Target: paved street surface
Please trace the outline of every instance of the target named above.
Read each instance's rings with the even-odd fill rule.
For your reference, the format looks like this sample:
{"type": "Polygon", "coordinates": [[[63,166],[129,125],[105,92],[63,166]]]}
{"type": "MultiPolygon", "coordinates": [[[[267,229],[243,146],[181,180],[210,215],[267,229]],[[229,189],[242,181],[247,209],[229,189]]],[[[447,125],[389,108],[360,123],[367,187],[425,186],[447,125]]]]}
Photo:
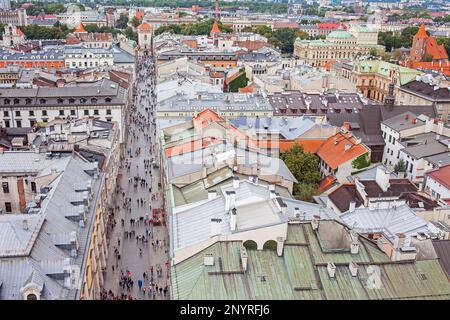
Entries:
{"type": "MultiPolygon", "coordinates": [[[[121,167],[118,192],[116,198],[116,205],[113,216],[110,220],[109,253],[102,299],[154,299],[158,300],[169,298],[168,263],[168,239],[167,228],[162,222],[159,226],[153,219],[153,209],[161,209],[163,204],[162,199],[162,192],[159,187],[160,179],[160,171],[159,146],[152,143],[157,142],[155,123],[155,113],[156,97],[154,93],[155,79],[154,60],[147,56],[137,62],[137,95],[135,103],[130,109],[127,121],[128,135],[124,159],[121,167]]],[[[162,219],[162,215],[159,211],[154,220],[162,219]]]]}

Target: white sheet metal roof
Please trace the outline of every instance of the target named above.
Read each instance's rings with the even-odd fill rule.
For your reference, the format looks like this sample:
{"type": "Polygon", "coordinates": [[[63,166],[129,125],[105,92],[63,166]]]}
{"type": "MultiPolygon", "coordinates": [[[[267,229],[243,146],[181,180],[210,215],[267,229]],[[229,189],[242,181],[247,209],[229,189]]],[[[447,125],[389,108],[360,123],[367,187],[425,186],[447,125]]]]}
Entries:
{"type": "Polygon", "coordinates": [[[340,216],[344,223],[351,228],[360,233],[370,233],[379,232],[384,234],[391,242],[397,233],[402,233],[406,236],[412,236],[420,232],[430,233],[430,231],[425,220],[415,214],[413,210],[406,205],[403,205],[396,208],[388,209],[381,209],[371,210],[368,208],[358,208],[351,212],[347,212],[340,216]]]}

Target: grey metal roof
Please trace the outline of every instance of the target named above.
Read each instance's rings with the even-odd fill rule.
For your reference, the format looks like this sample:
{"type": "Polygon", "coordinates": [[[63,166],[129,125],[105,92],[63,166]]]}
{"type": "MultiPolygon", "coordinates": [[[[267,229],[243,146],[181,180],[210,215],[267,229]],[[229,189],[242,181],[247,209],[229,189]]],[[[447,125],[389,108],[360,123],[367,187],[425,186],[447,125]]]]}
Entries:
{"type": "Polygon", "coordinates": [[[243,111],[250,111],[259,112],[263,111],[272,113],[273,109],[267,101],[261,94],[255,93],[248,94],[244,93],[216,93],[198,92],[197,96],[193,99],[183,93],[176,95],[158,103],[157,108],[157,112],[199,112],[206,108],[212,109],[218,112],[228,112],[232,111],[236,112],[243,111]]]}
{"type": "Polygon", "coordinates": [[[210,167],[216,164],[228,162],[236,158],[239,164],[249,167],[256,165],[262,174],[279,176],[288,181],[297,182],[297,181],[284,162],[278,158],[268,156],[264,154],[246,150],[240,148],[236,148],[229,143],[212,146],[190,152],[186,152],[180,155],[173,156],[168,159],[169,179],[179,177],[202,170],[204,166],[210,167]],[[218,160],[218,157],[224,157],[225,160],[218,160]]]}
{"type": "Polygon", "coordinates": [[[315,121],[309,117],[252,117],[240,116],[230,121],[239,129],[249,130],[255,135],[259,132],[269,132],[273,133],[278,132],[286,139],[293,139],[297,138],[310,129],[315,126],[315,121]]]}
{"type": "Polygon", "coordinates": [[[109,79],[105,78],[94,82],[85,83],[78,83],[71,85],[67,85],[63,87],[42,87],[35,89],[0,89],[0,107],[9,107],[12,105],[15,107],[28,107],[38,105],[43,106],[78,105],[82,104],[87,105],[105,105],[118,104],[122,105],[126,103],[126,90],[122,88],[119,84],[109,79]],[[19,99],[16,104],[12,102],[15,98],[19,99]],[[9,104],[6,103],[6,99],[10,100],[9,104]],[[71,103],[69,99],[75,99],[71,103]],[[28,104],[26,98],[30,99],[28,104]],[[84,98],[84,102],[80,101],[84,98]]]}
{"type": "Polygon", "coordinates": [[[62,48],[47,48],[43,49],[45,50],[34,52],[36,51],[28,52],[19,52],[2,48],[0,48],[0,60],[13,60],[17,61],[24,60],[47,61],[47,60],[51,61],[58,60],[64,60],[64,52],[62,48]]]}
{"type": "Polygon", "coordinates": [[[36,153],[33,151],[6,151],[0,154],[0,174],[24,173],[33,174],[37,174],[44,169],[58,162],[58,160],[54,159],[46,159],[45,154],[41,153],[36,153]]]}
{"type": "Polygon", "coordinates": [[[422,218],[417,216],[412,209],[405,205],[403,205],[396,208],[386,209],[380,209],[370,210],[370,208],[357,208],[352,212],[348,211],[340,216],[344,223],[351,228],[360,233],[380,233],[384,234],[386,238],[392,242],[397,233],[402,233],[409,237],[417,234],[418,232],[431,233],[431,232],[427,225],[428,223],[422,218]]]}
{"type": "Polygon", "coordinates": [[[221,219],[220,226],[221,234],[225,235],[231,233],[229,221],[229,213],[225,211],[225,198],[223,195],[228,191],[235,191],[235,206],[237,210],[237,232],[260,227],[282,223],[287,221],[287,217],[283,217],[274,202],[276,199],[270,199],[270,192],[267,186],[257,185],[246,180],[240,181],[238,189],[234,189],[233,186],[225,186],[221,188],[221,195],[211,200],[205,200],[174,208],[172,216],[172,232],[174,251],[209,239],[211,235],[211,219],[221,219]]]}
{"type": "Polygon", "coordinates": [[[92,185],[92,199],[93,203],[86,215],[85,227],[80,228],[78,221],[69,220],[63,209],[72,206],[78,208],[70,203],[72,196],[76,192],[73,186],[83,183],[93,178],[86,172],[92,169],[92,164],[87,162],[76,156],[72,156],[69,161],[62,159],[58,160],[65,165],[63,172],[49,184],[50,191],[41,203],[41,207],[39,213],[0,216],[0,282],[3,282],[0,292],[0,299],[22,299],[20,289],[25,286],[30,285],[42,287],[41,299],[76,299],[78,293],[77,288],[65,288],[63,280],[55,280],[53,276],[65,277],[67,267],[72,267],[83,272],[83,268],[90,231],[90,227],[94,221],[100,187],[104,177],[100,173],[100,179],[94,179],[92,185]],[[27,255],[20,254],[12,255],[4,252],[10,248],[24,249],[25,243],[31,244],[31,250],[27,255]],[[77,239],[79,246],[76,257],[71,256],[69,249],[63,249],[74,237],[77,239]],[[28,231],[21,229],[24,217],[28,219],[28,231]],[[35,220],[43,222],[39,228],[35,220]]]}
{"type": "Polygon", "coordinates": [[[420,134],[401,139],[399,142],[405,147],[401,151],[411,156],[416,159],[420,159],[426,157],[428,157],[440,154],[448,153],[450,149],[448,147],[445,143],[448,143],[448,139],[444,139],[436,140],[436,133],[423,133],[425,134],[420,134]]]}
{"type": "Polygon", "coordinates": [[[391,128],[397,131],[400,131],[409,129],[425,125],[425,122],[417,118],[415,114],[409,111],[402,114],[397,115],[393,117],[383,121],[382,123],[391,128]],[[413,123],[415,118],[416,123],[413,123]]]}

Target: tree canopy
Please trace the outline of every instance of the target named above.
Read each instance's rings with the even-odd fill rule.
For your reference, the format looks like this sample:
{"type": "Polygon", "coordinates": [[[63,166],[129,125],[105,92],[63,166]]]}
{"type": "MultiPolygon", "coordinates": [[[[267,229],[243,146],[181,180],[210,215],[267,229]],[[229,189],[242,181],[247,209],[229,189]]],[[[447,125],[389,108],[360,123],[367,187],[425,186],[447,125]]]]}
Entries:
{"type": "Polygon", "coordinates": [[[298,181],[294,186],[293,195],[300,199],[307,201],[311,201],[313,196],[317,191],[319,181],[320,183],[321,177],[318,168],[318,159],[314,154],[305,152],[302,145],[295,144],[292,148],[280,155],[281,158],[298,181]]]}
{"type": "MultiPolygon", "coordinates": [[[[191,35],[209,35],[214,23],[214,19],[206,19],[208,20],[201,21],[197,23],[189,24],[170,25],[162,26],[155,30],[155,36],[165,32],[168,32],[176,34],[191,35]]],[[[233,31],[229,26],[224,26],[219,20],[218,24],[221,31],[228,33],[233,31]]]]}
{"type": "Polygon", "coordinates": [[[69,29],[66,24],[60,24],[59,26],[47,27],[35,25],[24,26],[20,27],[21,31],[25,34],[26,39],[34,40],[41,39],[63,39],[71,32],[73,32],[73,29],[69,29]]]}
{"type": "Polygon", "coordinates": [[[282,53],[292,53],[294,45],[295,39],[298,37],[302,39],[309,39],[309,35],[305,32],[290,28],[284,28],[273,31],[270,27],[266,26],[258,26],[253,28],[249,27],[245,28],[244,32],[245,31],[253,32],[261,35],[267,38],[269,43],[275,47],[280,49],[282,53]]]}
{"type": "Polygon", "coordinates": [[[406,172],[407,168],[405,161],[402,159],[400,159],[394,167],[394,169],[395,173],[404,172],[406,172]]]}
{"type": "Polygon", "coordinates": [[[115,27],[119,29],[125,29],[127,28],[129,19],[128,18],[125,14],[121,13],[119,17],[116,22],[115,27]]]}

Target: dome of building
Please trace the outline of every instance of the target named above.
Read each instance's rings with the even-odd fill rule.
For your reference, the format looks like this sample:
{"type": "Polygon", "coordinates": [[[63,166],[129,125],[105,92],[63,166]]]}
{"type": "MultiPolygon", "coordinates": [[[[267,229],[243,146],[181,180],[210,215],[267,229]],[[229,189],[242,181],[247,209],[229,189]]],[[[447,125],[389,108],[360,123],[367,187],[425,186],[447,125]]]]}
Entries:
{"type": "Polygon", "coordinates": [[[339,29],[328,34],[327,38],[332,39],[348,39],[353,38],[353,36],[352,34],[348,32],[343,30],[344,29],[339,28],[339,29]]]}

